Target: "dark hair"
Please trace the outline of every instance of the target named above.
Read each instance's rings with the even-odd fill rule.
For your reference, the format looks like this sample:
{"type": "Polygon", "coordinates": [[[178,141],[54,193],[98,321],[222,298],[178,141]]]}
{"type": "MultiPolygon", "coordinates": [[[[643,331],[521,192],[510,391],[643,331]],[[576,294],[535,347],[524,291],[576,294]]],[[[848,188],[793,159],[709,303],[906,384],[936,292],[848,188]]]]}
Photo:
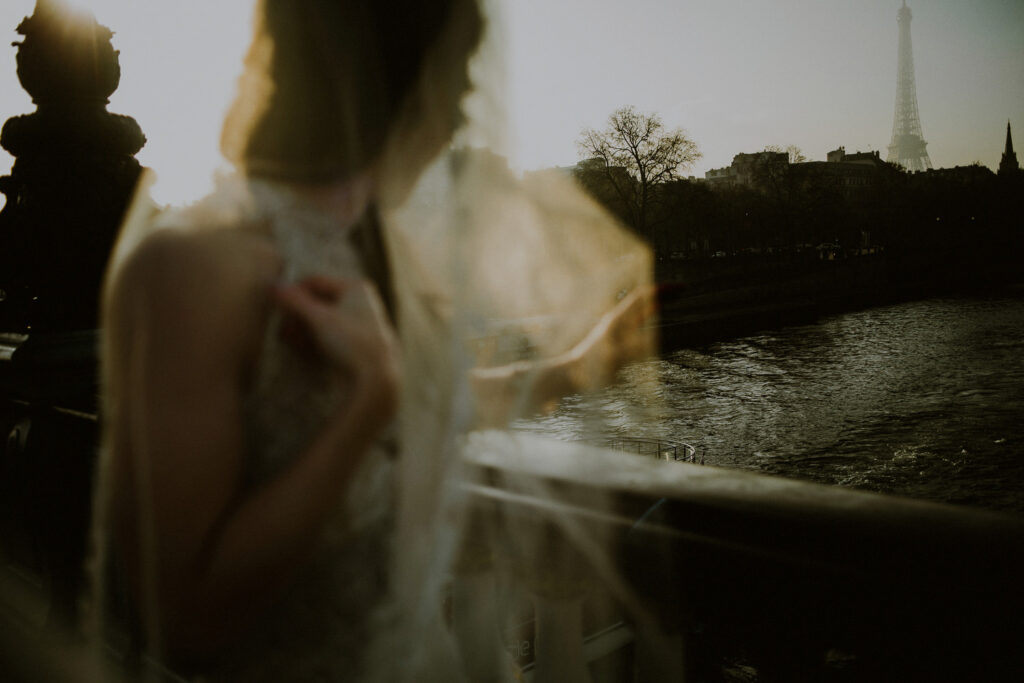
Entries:
{"type": "Polygon", "coordinates": [[[346,177],[365,168],[379,154],[421,73],[427,54],[455,12],[473,12],[477,32],[469,49],[476,48],[481,24],[476,0],[259,0],[253,41],[245,60],[246,69],[239,83],[239,94],[226,117],[220,147],[227,158],[251,173],[295,181],[320,182],[346,177]]]}

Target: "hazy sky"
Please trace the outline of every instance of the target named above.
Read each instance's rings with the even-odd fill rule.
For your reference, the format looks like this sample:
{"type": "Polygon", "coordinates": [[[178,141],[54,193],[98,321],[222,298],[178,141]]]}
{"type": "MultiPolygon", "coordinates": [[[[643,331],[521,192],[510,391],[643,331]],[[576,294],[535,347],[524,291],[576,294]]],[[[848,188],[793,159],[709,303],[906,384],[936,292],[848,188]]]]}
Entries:
{"type": "MultiPolygon", "coordinates": [[[[612,110],[627,103],[661,115],[667,125],[684,127],[705,155],[689,172],[702,177],[705,170],[728,165],[735,153],[756,151],[768,144],[797,144],[810,159],[824,159],[826,152],[843,144],[850,151],[885,150],[890,140],[895,102],[898,0],[608,0],[505,0],[503,26],[507,48],[507,86],[513,159],[521,169],[573,164],[578,158],[575,141],[583,126],[600,126],[612,110]]],[[[121,52],[122,82],[108,109],[135,116],[150,140],[138,158],[159,173],[158,199],[177,202],[202,194],[219,159],[217,144],[220,120],[231,94],[250,27],[250,0],[77,0],[116,32],[114,44],[121,52]]],[[[933,165],[946,167],[979,161],[995,169],[1003,148],[1007,118],[1015,125],[1024,162],[1024,2],[1017,0],[911,0],[914,53],[921,123],[933,165]]],[[[0,120],[33,110],[15,77],[13,40],[19,19],[32,12],[34,0],[1,0],[0,23],[0,120]]],[[[12,158],[0,151],[0,172],[7,172],[12,158]]]]}

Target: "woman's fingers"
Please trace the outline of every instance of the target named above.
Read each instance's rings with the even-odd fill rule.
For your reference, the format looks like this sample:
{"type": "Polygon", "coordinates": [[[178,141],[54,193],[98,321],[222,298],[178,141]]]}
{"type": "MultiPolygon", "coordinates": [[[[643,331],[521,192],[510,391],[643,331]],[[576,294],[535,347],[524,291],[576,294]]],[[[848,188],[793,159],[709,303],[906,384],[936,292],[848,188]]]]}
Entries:
{"type": "Polygon", "coordinates": [[[304,278],[295,284],[302,288],[312,295],[326,302],[334,303],[341,299],[345,292],[354,285],[359,285],[358,281],[343,280],[338,278],[333,278],[326,276],[315,275],[304,278]]]}
{"type": "Polygon", "coordinates": [[[275,298],[286,308],[305,315],[316,315],[317,311],[325,307],[333,307],[356,282],[323,276],[311,276],[291,284],[285,285],[280,285],[275,288],[275,298]]]}
{"type": "Polygon", "coordinates": [[[276,298],[284,315],[281,330],[286,339],[301,353],[320,356],[350,388],[348,407],[360,403],[379,419],[389,419],[397,408],[400,383],[400,374],[397,341],[375,287],[366,280],[341,280],[317,275],[276,290],[276,298]]]}
{"type": "Polygon", "coordinates": [[[276,288],[275,297],[284,314],[281,330],[283,336],[301,352],[317,351],[331,363],[346,373],[353,374],[364,372],[392,372],[396,354],[397,344],[376,290],[370,282],[359,280],[344,280],[322,276],[304,278],[293,285],[276,288]]]}
{"type": "Polygon", "coordinates": [[[345,288],[341,283],[318,277],[314,282],[309,279],[290,285],[276,288],[275,297],[283,312],[282,333],[292,342],[298,342],[299,350],[305,351],[308,341],[336,363],[349,361],[347,350],[351,345],[348,341],[356,332],[349,316],[342,313],[339,300],[345,288]]]}

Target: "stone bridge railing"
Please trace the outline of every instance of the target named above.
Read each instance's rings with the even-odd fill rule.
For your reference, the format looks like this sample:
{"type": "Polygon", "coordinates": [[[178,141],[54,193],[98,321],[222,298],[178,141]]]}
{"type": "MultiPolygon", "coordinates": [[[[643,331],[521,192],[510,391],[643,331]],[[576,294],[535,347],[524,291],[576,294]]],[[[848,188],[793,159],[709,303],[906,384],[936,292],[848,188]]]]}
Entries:
{"type": "MultiPolygon", "coordinates": [[[[536,680],[837,681],[1013,681],[1020,677],[1019,643],[1024,642],[1024,520],[1011,516],[818,485],[750,473],[630,456],[622,452],[566,443],[559,449],[478,452],[469,456],[484,482],[535,478],[524,490],[560,490],[565,500],[553,507],[550,500],[486,483],[471,486],[480,508],[507,520],[547,525],[556,536],[566,517],[615,548],[613,564],[645,611],[654,616],[658,638],[646,638],[643,625],[631,622],[628,608],[606,610],[614,590],[577,565],[565,574],[576,577],[582,590],[568,595],[534,594],[537,658],[529,668],[536,680]],[[675,661],[648,655],[667,643],[678,648],[675,661]],[[605,605],[605,619],[587,622],[588,604],[605,605]]],[[[531,571],[550,572],[549,559],[531,571]]],[[[567,547],[570,543],[552,540],[551,547],[567,547]]]]}

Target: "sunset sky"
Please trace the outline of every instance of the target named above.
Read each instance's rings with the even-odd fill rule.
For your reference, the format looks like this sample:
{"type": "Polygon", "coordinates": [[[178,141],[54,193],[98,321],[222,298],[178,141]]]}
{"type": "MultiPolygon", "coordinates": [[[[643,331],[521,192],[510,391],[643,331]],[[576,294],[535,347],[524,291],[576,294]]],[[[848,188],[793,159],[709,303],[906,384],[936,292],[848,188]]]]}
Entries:
{"type": "MultiPolygon", "coordinates": [[[[826,152],[843,144],[850,151],[886,150],[891,135],[896,89],[897,21],[898,0],[751,0],[727,3],[711,0],[507,0],[503,5],[501,26],[506,53],[509,153],[517,167],[527,169],[576,163],[576,139],[584,126],[600,126],[614,108],[629,104],[661,115],[668,126],[682,126],[699,145],[705,157],[686,173],[702,177],[707,169],[728,165],[735,153],[756,151],[769,144],[800,146],[810,159],[824,159],[826,152]]],[[[250,29],[251,0],[77,0],[115,32],[114,46],[121,51],[122,81],[108,109],[136,117],[149,140],[138,158],[158,172],[157,199],[169,202],[187,201],[207,191],[212,170],[222,163],[216,148],[220,121],[229,100],[250,29]]],[[[1018,0],[911,0],[914,53],[921,122],[933,166],[946,167],[979,161],[993,169],[999,164],[1008,118],[1018,130],[1018,148],[1024,153],[1024,4],[1018,0]]],[[[15,26],[32,10],[36,0],[3,0],[0,14],[0,86],[0,121],[34,109],[15,77],[15,26]]],[[[0,172],[8,172],[12,158],[0,151],[0,172]]]]}

